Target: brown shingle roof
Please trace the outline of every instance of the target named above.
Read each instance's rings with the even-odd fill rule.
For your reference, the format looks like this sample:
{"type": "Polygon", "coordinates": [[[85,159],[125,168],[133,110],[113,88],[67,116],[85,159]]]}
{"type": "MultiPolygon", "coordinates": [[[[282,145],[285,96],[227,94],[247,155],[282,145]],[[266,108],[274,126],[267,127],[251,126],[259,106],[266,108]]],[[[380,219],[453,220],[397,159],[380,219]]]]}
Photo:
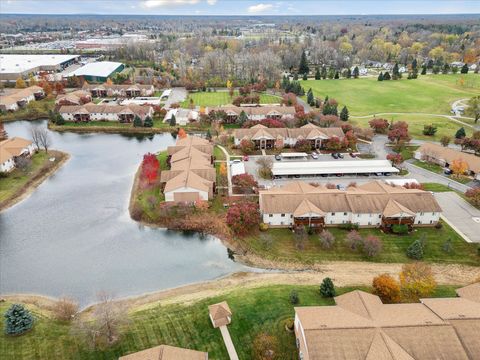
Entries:
{"type": "Polygon", "coordinates": [[[463,298],[464,298],[480,303],[480,282],[476,282],[467,286],[457,289],[456,290],[457,295],[463,298]]]}
{"type": "Polygon", "coordinates": [[[327,139],[333,137],[343,138],[344,134],[342,128],[322,128],[312,124],[307,124],[300,128],[268,128],[260,124],[258,124],[250,128],[235,129],[234,134],[235,138],[240,139],[250,139],[254,140],[260,136],[272,138],[284,138],[307,139],[313,139],[318,138],[327,139]]]}
{"type": "Polygon", "coordinates": [[[480,173],[480,157],[475,156],[474,154],[470,154],[459,151],[452,148],[442,146],[437,144],[431,143],[423,143],[417,151],[421,152],[421,153],[439,160],[443,160],[450,164],[455,160],[460,159],[464,160],[468,165],[469,169],[475,173],[480,173]]]}
{"type": "Polygon", "coordinates": [[[186,349],[165,345],[161,345],[155,347],[134,353],[120,357],[119,360],[207,360],[209,355],[205,352],[198,351],[186,349]]]}
{"type": "Polygon", "coordinates": [[[125,113],[125,111],[136,114],[136,115],[143,116],[149,113],[151,107],[147,105],[127,104],[129,105],[106,105],[89,103],[84,105],[65,105],[60,107],[59,113],[77,113],[80,109],[89,113],[115,113],[113,114],[125,113]]]}
{"type": "Polygon", "coordinates": [[[23,150],[33,143],[29,140],[18,137],[12,137],[14,138],[7,139],[0,142],[0,164],[14,157],[21,155],[23,150]]]}
{"type": "Polygon", "coordinates": [[[208,306],[209,312],[210,317],[213,323],[214,327],[219,327],[221,326],[228,325],[230,322],[229,318],[231,317],[232,313],[227,302],[225,301],[224,301],[219,303],[210,305],[208,306]]]}

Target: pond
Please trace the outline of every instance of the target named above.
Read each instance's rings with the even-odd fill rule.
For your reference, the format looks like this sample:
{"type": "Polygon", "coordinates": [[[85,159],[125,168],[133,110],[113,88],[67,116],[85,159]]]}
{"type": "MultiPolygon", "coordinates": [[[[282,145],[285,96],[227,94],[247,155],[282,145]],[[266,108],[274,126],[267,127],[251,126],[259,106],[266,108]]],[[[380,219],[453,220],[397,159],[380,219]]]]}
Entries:
{"type": "MultiPolygon", "coordinates": [[[[50,132],[54,148],[70,153],[71,157],[67,163],[35,190],[31,196],[10,209],[0,213],[0,293],[31,293],[58,297],[64,295],[76,298],[82,306],[94,302],[97,292],[106,291],[118,297],[136,295],[220,277],[236,271],[251,269],[228,259],[227,250],[217,238],[195,234],[188,234],[143,226],[130,219],[128,211],[129,198],[135,172],[144,153],[162,150],[174,143],[175,139],[168,133],[146,136],[62,133],[50,132]]],[[[29,138],[30,122],[21,121],[4,124],[10,137],[17,136],[29,138]]],[[[46,126],[46,121],[38,121],[35,125],[46,126]]]]}

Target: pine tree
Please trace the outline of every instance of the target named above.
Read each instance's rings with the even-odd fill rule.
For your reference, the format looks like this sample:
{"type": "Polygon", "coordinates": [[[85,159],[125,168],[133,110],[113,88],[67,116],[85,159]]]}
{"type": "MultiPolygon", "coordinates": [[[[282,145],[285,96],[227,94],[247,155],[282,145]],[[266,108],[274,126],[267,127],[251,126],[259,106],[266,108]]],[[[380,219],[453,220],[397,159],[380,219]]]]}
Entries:
{"type": "Polygon", "coordinates": [[[458,129],[455,135],[455,138],[458,139],[462,139],[466,137],[466,133],[464,127],[460,127],[462,128],[458,129]]]}
{"type": "Polygon", "coordinates": [[[352,73],[350,68],[348,68],[346,74],[346,78],[350,79],[352,77],[352,73]]]}
{"type": "Polygon", "coordinates": [[[450,68],[448,64],[446,63],[445,63],[442,70],[442,74],[448,74],[450,68]]]}
{"type": "Polygon", "coordinates": [[[133,126],[136,127],[142,127],[143,125],[141,118],[137,115],[134,117],[133,126]]]}
{"type": "Polygon", "coordinates": [[[315,80],[320,80],[321,78],[321,76],[319,68],[317,66],[315,74],[315,80]]]}
{"type": "Polygon", "coordinates": [[[395,63],[395,64],[392,71],[392,78],[393,80],[397,80],[400,76],[399,71],[398,63],[395,63]]]}
{"type": "Polygon", "coordinates": [[[412,70],[416,70],[417,68],[417,61],[415,58],[412,62],[412,70]]]}
{"type": "Polygon", "coordinates": [[[390,74],[388,73],[390,72],[385,72],[383,76],[383,80],[390,80],[391,78],[390,74]]]}
{"type": "Polygon", "coordinates": [[[169,124],[169,125],[173,127],[174,126],[176,126],[176,118],[174,114],[173,113],[170,119],[169,124]]]}
{"type": "Polygon", "coordinates": [[[427,66],[425,63],[422,67],[421,75],[426,75],[427,71],[427,66]]]}
{"type": "Polygon", "coordinates": [[[383,81],[384,79],[383,72],[379,72],[381,73],[379,74],[377,80],[379,81],[383,81]]]}
{"type": "Polygon", "coordinates": [[[307,103],[312,106],[313,106],[315,101],[313,93],[311,88],[310,88],[307,93],[307,103]]]}
{"type": "Polygon", "coordinates": [[[354,78],[358,78],[359,76],[359,70],[358,66],[355,66],[354,70],[353,71],[353,76],[354,78]]]}
{"type": "Polygon", "coordinates": [[[339,77],[339,73],[337,70],[335,73],[334,79],[339,79],[340,75],[339,77]]]}
{"type": "Polygon", "coordinates": [[[424,250],[422,242],[418,239],[417,238],[407,249],[406,254],[409,258],[417,260],[419,260],[423,259],[424,254],[424,250]]]}
{"type": "Polygon", "coordinates": [[[206,138],[207,140],[211,140],[212,139],[212,135],[210,129],[207,129],[206,138]]]}
{"type": "Polygon", "coordinates": [[[341,111],[340,114],[340,120],[344,121],[348,121],[349,119],[349,112],[347,107],[345,106],[344,106],[341,111]]]}
{"type": "Polygon", "coordinates": [[[322,79],[326,79],[327,77],[327,69],[325,65],[324,66],[323,64],[321,73],[322,79]]]}
{"type": "Polygon", "coordinates": [[[144,127],[151,127],[149,128],[153,127],[153,121],[151,117],[149,116],[147,116],[144,121],[144,127]]]}
{"type": "Polygon", "coordinates": [[[306,55],[304,50],[302,53],[300,62],[299,67],[299,73],[302,74],[307,74],[309,73],[309,69],[307,60],[306,55]]]}
{"type": "Polygon", "coordinates": [[[241,126],[242,125],[248,120],[248,117],[246,113],[242,110],[238,118],[238,122],[241,126]]]}
{"type": "Polygon", "coordinates": [[[10,335],[19,335],[24,333],[32,328],[34,323],[34,319],[30,312],[21,304],[12,304],[11,306],[4,315],[5,319],[5,334],[10,335]]]}
{"type": "Polygon", "coordinates": [[[306,72],[305,74],[303,74],[302,80],[308,80],[308,77],[306,72]]]}
{"type": "Polygon", "coordinates": [[[460,72],[463,74],[467,74],[469,70],[468,65],[465,63],[462,67],[460,72]]]}
{"type": "Polygon", "coordinates": [[[322,297],[334,297],[336,294],[334,285],[332,280],[328,277],[326,278],[324,278],[320,286],[320,293],[322,297]]]}
{"type": "Polygon", "coordinates": [[[330,110],[330,114],[333,115],[338,116],[338,109],[336,103],[335,105],[331,105],[330,110]]]}

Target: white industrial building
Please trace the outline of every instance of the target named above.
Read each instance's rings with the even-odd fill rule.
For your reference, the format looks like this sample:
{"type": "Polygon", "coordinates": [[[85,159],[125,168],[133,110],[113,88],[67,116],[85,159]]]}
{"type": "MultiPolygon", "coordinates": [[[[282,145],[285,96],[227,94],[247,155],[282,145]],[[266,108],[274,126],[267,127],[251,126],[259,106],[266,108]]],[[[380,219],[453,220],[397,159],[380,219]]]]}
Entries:
{"type": "Polygon", "coordinates": [[[106,81],[111,75],[124,69],[124,64],[117,62],[103,61],[95,62],[89,63],[82,67],[68,74],[69,77],[74,76],[81,77],[90,82],[98,82],[102,83],[106,81]]]}
{"type": "Polygon", "coordinates": [[[362,174],[366,175],[375,174],[394,174],[399,173],[399,170],[391,165],[390,161],[386,160],[339,160],[335,161],[283,161],[274,163],[272,169],[273,178],[294,177],[314,177],[324,175],[335,175],[339,174],[344,175],[357,175],[362,174]]]}

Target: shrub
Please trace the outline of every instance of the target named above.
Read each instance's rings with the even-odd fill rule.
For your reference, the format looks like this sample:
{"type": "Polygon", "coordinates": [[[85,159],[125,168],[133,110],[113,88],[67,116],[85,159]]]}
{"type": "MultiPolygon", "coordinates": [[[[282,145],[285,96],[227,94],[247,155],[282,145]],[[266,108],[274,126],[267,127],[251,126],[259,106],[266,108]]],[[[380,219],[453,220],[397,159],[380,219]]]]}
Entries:
{"type": "Polygon", "coordinates": [[[255,192],[255,188],[259,187],[257,182],[252,175],[245,173],[244,174],[236,175],[232,177],[232,182],[239,191],[244,194],[251,193],[255,192]]]}
{"type": "Polygon", "coordinates": [[[78,304],[74,300],[67,297],[63,297],[56,302],[52,310],[54,314],[56,319],[62,321],[68,321],[72,320],[75,315],[77,314],[78,310],[78,304]]]}
{"type": "Polygon", "coordinates": [[[400,301],[401,294],[400,289],[400,284],[391,276],[387,274],[383,274],[374,278],[372,284],[375,294],[379,296],[384,303],[396,303],[400,301]]]}
{"type": "Polygon", "coordinates": [[[296,290],[292,290],[290,293],[289,298],[290,303],[293,305],[297,305],[299,302],[299,298],[298,294],[296,290]]]}
{"type": "Polygon", "coordinates": [[[235,234],[241,236],[246,234],[254,228],[259,225],[259,220],[260,216],[258,206],[258,204],[251,202],[246,201],[233,205],[229,208],[227,212],[226,221],[229,226],[235,234]]]}
{"type": "Polygon", "coordinates": [[[266,333],[259,333],[253,341],[252,346],[253,360],[272,360],[277,359],[279,351],[279,346],[277,338],[273,336],[266,333]]]}
{"type": "Polygon", "coordinates": [[[311,144],[309,140],[303,139],[301,139],[297,141],[294,147],[295,149],[296,150],[300,152],[307,152],[311,150],[311,144]]]}
{"type": "Polygon", "coordinates": [[[20,304],[12,304],[10,308],[6,312],[4,315],[5,319],[5,334],[10,335],[20,335],[26,332],[32,328],[34,323],[34,318],[31,314],[30,311],[20,304]]]}
{"type": "Polygon", "coordinates": [[[406,251],[406,255],[410,258],[412,259],[419,260],[423,259],[424,255],[424,250],[422,242],[418,239],[411,244],[409,246],[406,251]]]}
{"type": "Polygon", "coordinates": [[[370,235],[363,239],[363,243],[362,246],[364,254],[368,256],[369,257],[373,257],[377,255],[382,251],[383,245],[381,239],[375,236],[371,235],[370,235]]]}
{"type": "Polygon", "coordinates": [[[336,294],[334,285],[332,280],[328,277],[326,278],[324,278],[320,286],[320,295],[323,297],[334,297],[336,294]]]}
{"type": "Polygon", "coordinates": [[[432,124],[425,124],[424,126],[423,133],[424,135],[429,136],[434,136],[437,131],[437,126],[436,126],[432,124]]]}
{"type": "Polygon", "coordinates": [[[255,149],[254,146],[253,142],[246,139],[243,139],[240,144],[240,148],[243,154],[248,155],[254,152],[255,149]]]}
{"type": "Polygon", "coordinates": [[[351,230],[347,235],[345,239],[346,245],[352,250],[357,250],[361,248],[363,244],[363,239],[359,232],[355,230],[351,230]]]}
{"type": "Polygon", "coordinates": [[[404,224],[394,224],[392,227],[392,232],[396,234],[403,235],[408,233],[408,226],[404,224]]]}
{"type": "Polygon", "coordinates": [[[449,237],[444,243],[442,246],[442,250],[447,253],[452,253],[453,251],[453,246],[452,241],[449,237]]]}
{"type": "Polygon", "coordinates": [[[470,202],[474,205],[476,206],[480,206],[480,188],[472,188],[474,189],[470,189],[465,192],[465,195],[470,202]]]}
{"type": "Polygon", "coordinates": [[[265,223],[261,222],[263,223],[260,223],[259,227],[260,231],[267,231],[269,229],[269,225],[265,223]]]}
{"type": "Polygon", "coordinates": [[[437,285],[430,266],[424,263],[418,262],[407,264],[403,264],[402,270],[399,275],[402,298],[406,301],[414,302],[418,302],[420,298],[431,296],[435,290],[437,285]]]}
{"type": "Polygon", "coordinates": [[[443,225],[443,223],[439,222],[438,221],[435,225],[435,229],[442,229],[443,225]]]}
{"type": "Polygon", "coordinates": [[[289,318],[285,320],[285,325],[288,330],[293,331],[294,327],[294,320],[293,318],[289,318]]]}
{"type": "Polygon", "coordinates": [[[339,227],[341,229],[350,231],[353,230],[358,230],[359,226],[360,225],[356,224],[350,222],[348,223],[340,224],[339,227]]]}
{"type": "Polygon", "coordinates": [[[324,230],[320,233],[319,237],[321,246],[325,249],[331,249],[335,242],[335,238],[333,234],[329,231],[328,230],[324,230]]]}
{"type": "Polygon", "coordinates": [[[389,128],[389,124],[388,120],[381,118],[375,118],[369,121],[369,126],[373,129],[375,133],[383,134],[386,133],[388,128],[389,128]]]}

